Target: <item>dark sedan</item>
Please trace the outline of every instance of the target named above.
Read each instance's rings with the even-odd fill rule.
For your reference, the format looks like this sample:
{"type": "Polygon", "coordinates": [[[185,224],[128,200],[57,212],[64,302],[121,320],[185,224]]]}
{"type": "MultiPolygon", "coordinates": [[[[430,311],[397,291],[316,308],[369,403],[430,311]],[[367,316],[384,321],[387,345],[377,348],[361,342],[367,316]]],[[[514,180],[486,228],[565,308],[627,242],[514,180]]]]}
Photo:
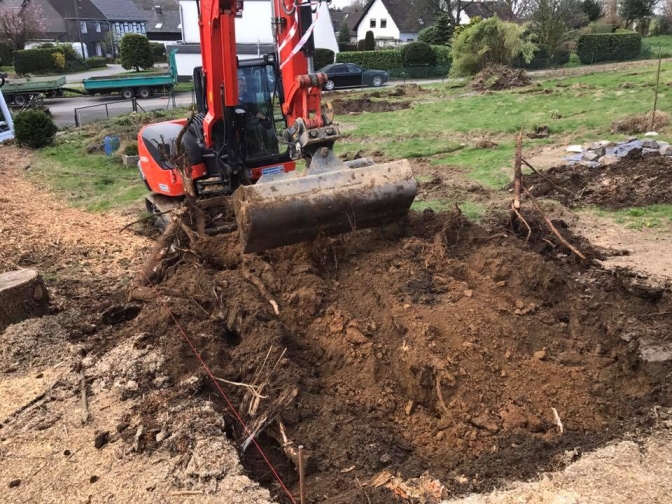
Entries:
{"type": "Polygon", "coordinates": [[[319,70],[319,72],[326,73],[329,79],[324,86],[325,90],[330,91],[337,88],[370,86],[379,87],[383,85],[389,77],[385,71],[375,70],[366,70],[359,66],[351,63],[335,63],[326,66],[319,70]]]}

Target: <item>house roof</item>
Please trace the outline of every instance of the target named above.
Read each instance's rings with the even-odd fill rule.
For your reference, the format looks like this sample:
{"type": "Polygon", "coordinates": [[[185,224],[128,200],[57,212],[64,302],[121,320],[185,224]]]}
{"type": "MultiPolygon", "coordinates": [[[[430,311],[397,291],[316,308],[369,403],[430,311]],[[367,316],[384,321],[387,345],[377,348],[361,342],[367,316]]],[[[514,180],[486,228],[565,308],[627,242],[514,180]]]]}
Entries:
{"type": "Polygon", "coordinates": [[[74,7],[76,3],[71,0],[47,0],[53,9],[61,16],[65,19],[75,19],[78,15],[81,20],[106,20],[105,15],[89,0],[77,0],[78,12],[76,15],[74,7]]]}
{"type": "Polygon", "coordinates": [[[487,19],[496,15],[501,19],[507,21],[514,19],[514,15],[509,5],[503,2],[489,1],[484,1],[480,2],[471,2],[462,9],[469,17],[471,19],[477,16],[481,17],[483,19],[487,19]]]}
{"type": "Polygon", "coordinates": [[[148,11],[142,11],[147,21],[146,29],[147,33],[176,33],[181,34],[181,19],[179,11],[166,11],[162,9],[160,14],[156,12],[157,11],[153,9],[148,11]]]}
{"type": "Polygon", "coordinates": [[[341,10],[331,10],[330,8],[330,13],[334,30],[335,32],[339,32],[344,19],[347,24],[350,31],[353,32],[363,14],[363,11],[349,11],[345,9],[341,10]]]}
{"type": "Polygon", "coordinates": [[[154,10],[155,6],[160,6],[162,12],[169,11],[179,11],[179,5],[178,0],[132,0],[133,2],[139,10],[145,12],[150,10],[154,10]]]}
{"type": "Polygon", "coordinates": [[[381,1],[400,32],[413,33],[417,33],[422,29],[433,25],[435,14],[428,9],[423,9],[418,5],[414,5],[407,0],[370,0],[357,21],[353,29],[357,29],[359,24],[366,14],[376,1],[381,1]]]}
{"type": "Polygon", "coordinates": [[[131,0],[90,0],[104,15],[107,20],[112,21],[145,21],[145,17],[142,13],[131,0]]]}

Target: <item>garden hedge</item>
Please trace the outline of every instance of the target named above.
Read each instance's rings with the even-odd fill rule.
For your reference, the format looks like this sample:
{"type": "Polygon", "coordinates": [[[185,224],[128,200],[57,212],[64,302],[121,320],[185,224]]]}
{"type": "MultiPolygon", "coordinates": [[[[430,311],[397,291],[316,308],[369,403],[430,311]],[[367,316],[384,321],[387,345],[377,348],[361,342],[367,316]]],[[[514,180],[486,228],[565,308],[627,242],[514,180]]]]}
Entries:
{"type": "Polygon", "coordinates": [[[334,51],[328,49],[320,48],[316,48],[314,54],[314,69],[318,70],[334,62],[334,51]]]}
{"type": "Polygon", "coordinates": [[[621,61],[635,58],[640,55],[642,44],[642,39],[640,34],[635,32],[627,33],[614,33],[584,34],[579,37],[577,45],[577,54],[582,64],[590,64],[602,61],[621,61]]]}
{"type": "Polygon", "coordinates": [[[336,55],[336,63],[355,63],[366,69],[372,69],[388,71],[392,77],[404,77],[414,78],[416,73],[421,77],[439,77],[447,75],[451,65],[450,47],[444,46],[430,46],[432,53],[431,64],[432,70],[428,71],[422,68],[418,70],[410,70],[419,66],[428,65],[426,52],[423,48],[421,61],[413,59],[415,51],[406,52],[406,61],[404,61],[404,52],[402,48],[371,51],[363,51],[341,52],[336,55]]]}
{"type": "Polygon", "coordinates": [[[13,55],[14,67],[16,74],[23,75],[33,73],[58,72],[64,70],[61,68],[57,68],[55,60],[51,57],[53,52],[62,52],[55,48],[52,49],[40,49],[20,50],[14,51],[13,55]]]}
{"type": "Polygon", "coordinates": [[[344,52],[338,52],[336,59],[336,63],[353,63],[361,66],[366,69],[372,69],[388,71],[403,67],[403,60],[401,51],[395,50],[380,50],[378,51],[366,51],[344,52]]]}

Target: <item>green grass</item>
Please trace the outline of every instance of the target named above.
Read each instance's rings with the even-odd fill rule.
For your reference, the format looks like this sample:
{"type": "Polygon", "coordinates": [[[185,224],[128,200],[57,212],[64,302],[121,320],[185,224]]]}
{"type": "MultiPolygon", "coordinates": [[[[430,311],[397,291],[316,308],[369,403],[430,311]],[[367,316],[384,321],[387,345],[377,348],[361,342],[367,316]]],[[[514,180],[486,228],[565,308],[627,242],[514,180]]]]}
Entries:
{"type": "Polygon", "coordinates": [[[82,128],[66,130],[65,134],[59,137],[55,145],[42,149],[37,153],[27,177],[60,196],[74,206],[82,207],[88,211],[105,211],[115,208],[120,208],[141,201],[146,192],[146,188],[141,180],[137,169],[123,167],[119,152],[109,158],[99,151],[89,155],[86,148],[92,145],[100,145],[106,135],[117,135],[126,143],[134,141],[138,131],[143,124],[185,116],[189,113],[184,109],[176,109],[169,111],[158,111],[127,117],[120,117],[88,125],[82,128]]]}
{"type": "Polygon", "coordinates": [[[658,36],[652,36],[643,38],[643,42],[647,44],[651,47],[651,57],[657,58],[660,49],[662,58],[672,57],[672,35],[660,35],[658,36]]]}
{"type": "Polygon", "coordinates": [[[590,210],[602,217],[607,217],[612,219],[616,222],[633,229],[641,230],[647,228],[656,228],[672,226],[672,205],[662,204],[657,204],[644,207],[632,208],[617,210],[607,210],[595,207],[590,210]]]}

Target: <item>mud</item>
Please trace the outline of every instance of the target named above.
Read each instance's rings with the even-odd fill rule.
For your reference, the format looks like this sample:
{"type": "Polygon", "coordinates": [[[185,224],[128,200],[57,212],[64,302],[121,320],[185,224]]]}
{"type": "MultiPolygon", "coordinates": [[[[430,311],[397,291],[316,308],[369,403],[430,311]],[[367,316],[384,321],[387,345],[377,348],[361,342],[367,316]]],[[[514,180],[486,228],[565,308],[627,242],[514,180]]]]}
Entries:
{"type": "Polygon", "coordinates": [[[373,100],[369,98],[347,99],[340,98],[332,101],[332,105],[336,115],[345,114],[353,114],[365,112],[387,112],[411,108],[411,101],[399,101],[373,100]]]}
{"type": "Polygon", "coordinates": [[[529,86],[531,83],[531,79],[523,69],[516,69],[500,65],[493,65],[484,69],[476,75],[469,84],[470,88],[477,91],[496,90],[510,89],[515,88],[529,86]]]}
{"type": "MultiPolygon", "coordinates": [[[[285,389],[298,387],[298,398],[280,413],[290,439],[309,450],[308,501],[365,502],[360,485],[385,469],[406,479],[428,473],[445,485],[445,495],[487,490],[507,479],[533,477],[538,471],[563,466],[565,450],[589,450],[626,431],[648,428],[652,405],[670,403],[669,362],[645,362],[641,356],[647,347],[661,344],[669,334],[666,314],[671,308],[667,291],[654,297],[628,287],[619,276],[577,261],[538,228],[528,244],[503,222],[478,227],[455,213],[438,214],[427,211],[394,226],[241,258],[235,236],[212,237],[170,271],[160,288],[170,309],[216,377],[235,383],[257,384],[273,370],[255,416],[250,414],[250,394],[246,387],[223,384],[226,395],[249,422],[285,389]],[[279,313],[249,280],[251,274],[261,280],[279,308],[279,313]],[[556,409],[565,431],[561,434],[552,408],[556,409]]],[[[147,304],[135,319],[127,322],[122,334],[144,334],[142,340],[162,348],[164,381],[173,385],[137,406],[150,431],[172,430],[170,414],[160,424],[152,419],[184,402],[186,397],[213,400],[231,414],[227,404],[220,400],[160,300],[147,304]]],[[[276,442],[265,434],[258,438],[287,484],[297,489],[296,471],[276,442]]],[[[261,458],[251,447],[243,456],[244,466],[282,502],[282,495],[261,458]]],[[[199,433],[214,421],[215,412],[181,442],[171,441],[174,453],[190,449],[199,433]]],[[[150,394],[156,387],[156,376],[136,377],[135,394],[150,394]]],[[[246,436],[238,422],[228,421],[225,431],[237,444],[246,436]]],[[[392,502],[387,489],[365,489],[371,502],[392,502]]],[[[156,440],[147,438],[145,450],[156,449],[156,440]]],[[[132,444],[133,431],[125,437],[132,444]]]]}
{"type": "Polygon", "coordinates": [[[553,198],[571,208],[580,206],[597,205],[603,208],[615,209],[672,203],[672,194],[669,189],[672,183],[672,159],[653,153],[644,155],[640,149],[633,151],[619,162],[602,168],[594,168],[577,165],[551,168],[544,175],[569,194],[564,193],[536,174],[525,175],[525,183],[533,195],[553,198]]]}

